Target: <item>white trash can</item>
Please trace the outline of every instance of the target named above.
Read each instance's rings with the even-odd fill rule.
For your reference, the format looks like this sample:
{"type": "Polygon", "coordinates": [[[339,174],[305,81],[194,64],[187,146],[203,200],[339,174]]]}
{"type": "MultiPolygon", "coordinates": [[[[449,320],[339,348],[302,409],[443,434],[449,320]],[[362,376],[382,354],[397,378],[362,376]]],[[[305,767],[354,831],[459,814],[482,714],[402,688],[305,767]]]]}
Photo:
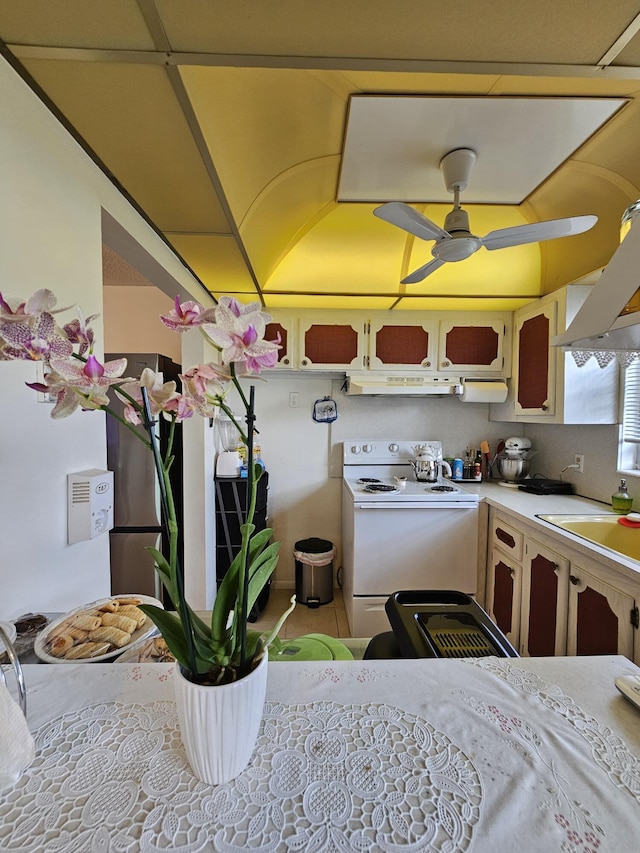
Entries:
{"type": "Polygon", "coordinates": [[[332,542],[315,537],[297,541],[294,546],[296,589],[296,598],[298,603],[304,604],[311,608],[318,607],[333,600],[333,559],[335,555],[335,549],[332,542]]]}

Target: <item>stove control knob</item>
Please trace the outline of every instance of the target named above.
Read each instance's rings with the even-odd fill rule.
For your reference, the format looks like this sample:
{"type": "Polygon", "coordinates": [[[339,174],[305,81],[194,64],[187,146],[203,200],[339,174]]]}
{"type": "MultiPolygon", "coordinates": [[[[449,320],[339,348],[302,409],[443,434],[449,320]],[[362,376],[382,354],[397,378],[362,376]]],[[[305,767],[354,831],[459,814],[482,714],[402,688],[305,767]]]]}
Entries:
{"type": "Polygon", "coordinates": [[[388,450],[392,453],[396,453],[399,451],[399,447],[397,443],[393,443],[391,444],[390,444],[388,450]]]}
{"type": "Polygon", "coordinates": [[[365,444],[362,449],[364,453],[371,453],[373,449],[373,446],[370,444],[365,444]]]}
{"type": "Polygon", "coordinates": [[[351,453],[355,455],[360,453],[361,449],[359,446],[355,445],[351,447],[351,453]]]}

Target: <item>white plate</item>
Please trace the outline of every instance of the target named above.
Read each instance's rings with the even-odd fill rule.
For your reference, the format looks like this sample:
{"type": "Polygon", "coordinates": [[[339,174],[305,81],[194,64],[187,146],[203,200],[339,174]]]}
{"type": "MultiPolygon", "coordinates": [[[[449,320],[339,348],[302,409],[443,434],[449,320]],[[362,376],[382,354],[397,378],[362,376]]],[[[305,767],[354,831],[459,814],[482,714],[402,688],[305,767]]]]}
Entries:
{"type": "MultiPolygon", "coordinates": [[[[154,640],[156,640],[160,637],[160,633],[157,628],[145,641],[139,642],[134,648],[129,648],[118,658],[116,662],[121,663],[154,663],[159,661],[158,655],[154,654],[155,650],[154,640]]],[[[163,659],[161,662],[173,662],[174,658],[170,654],[162,655],[163,659]]]]}
{"type": "MultiPolygon", "coordinates": [[[[8,637],[10,644],[16,639],[17,632],[14,624],[10,622],[0,622],[0,626],[8,637]]],[[[5,644],[0,636],[0,654],[5,650],[5,644]]]]}
{"type": "Polygon", "coordinates": [[[148,638],[156,629],[155,625],[147,616],[144,624],[132,634],[130,643],[121,648],[117,648],[105,654],[95,657],[71,660],[52,656],[46,651],[47,639],[54,629],[69,618],[86,610],[91,610],[109,601],[121,598],[134,598],[145,604],[152,604],[162,608],[162,603],[155,598],[140,594],[130,594],[132,595],[111,596],[86,604],[71,611],[50,623],[37,637],[34,644],[34,652],[40,660],[49,663],[90,663],[109,660],[114,658],[148,638]]]}

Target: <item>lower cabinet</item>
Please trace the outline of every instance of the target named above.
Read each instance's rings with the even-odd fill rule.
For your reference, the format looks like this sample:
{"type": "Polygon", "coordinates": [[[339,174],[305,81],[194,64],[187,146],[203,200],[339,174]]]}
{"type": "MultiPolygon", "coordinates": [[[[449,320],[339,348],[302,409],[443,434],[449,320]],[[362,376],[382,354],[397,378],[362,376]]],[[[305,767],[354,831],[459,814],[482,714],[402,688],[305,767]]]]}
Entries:
{"type": "Polygon", "coordinates": [[[585,655],[620,654],[640,662],[640,644],[637,639],[638,611],[634,595],[607,582],[605,567],[600,571],[596,563],[586,563],[588,570],[575,561],[542,544],[522,530],[517,530],[506,520],[492,511],[490,521],[490,555],[487,574],[486,607],[491,617],[522,656],[585,655]]]}
{"type": "Polygon", "coordinates": [[[599,655],[613,653],[623,654],[633,660],[634,654],[634,628],[638,628],[638,612],[635,600],[632,596],[607,584],[574,563],[569,578],[568,626],[567,655],[599,655]]]}

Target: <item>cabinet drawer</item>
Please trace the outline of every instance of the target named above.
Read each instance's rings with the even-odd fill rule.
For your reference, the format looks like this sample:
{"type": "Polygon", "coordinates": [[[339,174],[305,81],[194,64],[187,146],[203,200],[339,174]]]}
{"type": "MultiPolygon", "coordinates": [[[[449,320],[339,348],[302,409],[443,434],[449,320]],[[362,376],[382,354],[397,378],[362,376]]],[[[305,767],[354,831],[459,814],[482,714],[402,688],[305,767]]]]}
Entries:
{"type": "Polygon", "coordinates": [[[521,561],[523,554],[523,543],[524,537],[522,532],[518,531],[511,526],[500,519],[493,519],[492,524],[492,544],[502,550],[502,551],[511,555],[514,560],[521,561]]]}

